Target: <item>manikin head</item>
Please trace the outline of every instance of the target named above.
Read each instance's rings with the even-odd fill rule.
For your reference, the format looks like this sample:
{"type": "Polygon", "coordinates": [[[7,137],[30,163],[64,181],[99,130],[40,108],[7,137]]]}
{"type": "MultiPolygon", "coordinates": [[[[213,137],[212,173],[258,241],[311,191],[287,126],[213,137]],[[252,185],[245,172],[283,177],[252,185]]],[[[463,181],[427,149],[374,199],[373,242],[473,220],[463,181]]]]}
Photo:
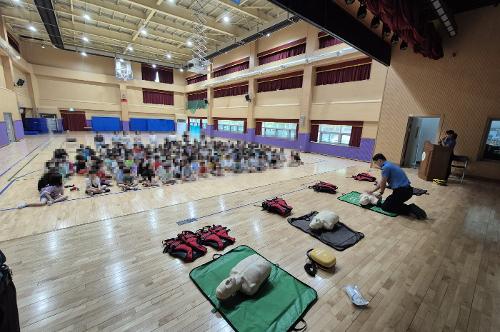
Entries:
{"type": "Polygon", "coordinates": [[[379,153],[375,154],[372,159],[373,163],[376,167],[381,168],[383,164],[386,160],[385,156],[383,154],[379,153]]]}
{"type": "Polygon", "coordinates": [[[240,290],[241,286],[241,282],[237,280],[237,278],[233,276],[231,276],[228,278],[217,287],[216,291],[216,295],[219,300],[225,300],[229,298],[235,294],[240,290]]]}

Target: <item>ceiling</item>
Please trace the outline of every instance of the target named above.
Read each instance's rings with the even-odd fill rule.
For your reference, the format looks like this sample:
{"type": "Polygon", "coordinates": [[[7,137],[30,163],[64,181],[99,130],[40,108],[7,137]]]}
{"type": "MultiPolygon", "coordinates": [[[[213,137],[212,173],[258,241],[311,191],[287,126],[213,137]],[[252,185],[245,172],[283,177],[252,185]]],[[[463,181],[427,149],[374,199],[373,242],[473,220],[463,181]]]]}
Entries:
{"type": "MultiPolygon", "coordinates": [[[[192,58],[193,54],[189,41],[193,36],[196,20],[193,14],[193,7],[198,2],[203,3],[203,11],[206,21],[206,33],[208,52],[214,52],[239,41],[250,34],[255,33],[290,16],[287,12],[265,0],[242,0],[239,6],[231,0],[93,0],[51,0],[53,6],[62,40],[66,49],[111,56],[123,57],[138,61],[155,62],[179,66],[192,58]]],[[[51,47],[50,39],[41,19],[34,0],[0,0],[0,11],[10,33],[18,38],[32,42],[38,47],[51,47]]]]}

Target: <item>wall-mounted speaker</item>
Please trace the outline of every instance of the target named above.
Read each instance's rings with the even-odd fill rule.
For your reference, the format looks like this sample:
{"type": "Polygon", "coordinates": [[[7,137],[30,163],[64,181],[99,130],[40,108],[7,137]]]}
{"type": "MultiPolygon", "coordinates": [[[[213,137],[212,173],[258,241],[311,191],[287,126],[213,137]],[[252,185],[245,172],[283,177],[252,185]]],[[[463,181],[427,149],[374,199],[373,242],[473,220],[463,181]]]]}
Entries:
{"type": "Polygon", "coordinates": [[[21,87],[24,85],[25,81],[22,79],[18,79],[16,83],[16,86],[21,87]]]}
{"type": "Polygon", "coordinates": [[[247,94],[245,95],[245,99],[247,102],[251,102],[251,99],[249,94],[247,94]]]}
{"type": "Polygon", "coordinates": [[[204,99],[205,104],[208,105],[208,100],[206,99],[204,99]]]}

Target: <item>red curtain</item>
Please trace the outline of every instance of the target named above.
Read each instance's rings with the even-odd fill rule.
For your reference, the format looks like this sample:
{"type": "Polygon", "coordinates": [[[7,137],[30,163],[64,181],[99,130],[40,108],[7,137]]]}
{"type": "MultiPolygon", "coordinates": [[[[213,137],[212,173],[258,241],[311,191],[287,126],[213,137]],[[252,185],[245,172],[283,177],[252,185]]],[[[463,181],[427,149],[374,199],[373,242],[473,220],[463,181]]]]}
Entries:
{"type": "Polygon", "coordinates": [[[304,43],[305,44],[300,44],[287,49],[282,50],[277,52],[265,55],[259,57],[259,65],[261,65],[284,59],[295,56],[305,53],[306,48],[306,44],[304,43]]]}
{"type": "Polygon", "coordinates": [[[244,85],[232,86],[221,87],[216,89],[218,90],[214,90],[214,98],[216,98],[232,96],[244,95],[248,93],[248,84],[244,85]]]}
{"type": "Polygon", "coordinates": [[[165,68],[161,67],[162,68],[157,68],[158,73],[159,77],[159,81],[162,83],[171,84],[173,84],[173,70],[169,68],[165,68]]]}
{"type": "Polygon", "coordinates": [[[156,72],[154,71],[152,67],[146,64],[141,64],[141,66],[142,80],[151,81],[155,81],[156,72]]]}
{"type": "Polygon", "coordinates": [[[371,63],[366,64],[337,69],[326,71],[318,72],[316,76],[316,86],[320,85],[324,85],[342,83],[346,82],[366,80],[370,78],[371,63]]]}
{"type": "Polygon", "coordinates": [[[85,113],[83,112],[75,112],[61,111],[61,115],[63,122],[63,126],[64,130],[77,131],[84,131],[86,126],[86,120],[85,113]]]}
{"type": "Polygon", "coordinates": [[[187,85],[193,84],[207,80],[207,75],[197,75],[195,76],[186,78],[186,81],[187,85]]]}
{"type": "Polygon", "coordinates": [[[203,91],[202,91],[191,93],[190,93],[187,95],[188,101],[200,100],[204,100],[207,99],[207,90],[203,91]]]}
{"type": "Polygon", "coordinates": [[[175,105],[174,104],[174,96],[173,92],[168,91],[164,91],[154,90],[143,89],[143,102],[149,104],[175,105]]]}
{"type": "Polygon", "coordinates": [[[213,119],[213,130],[218,130],[218,119],[213,119]]]}
{"type": "Polygon", "coordinates": [[[258,87],[257,92],[262,92],[282,90],[302,88],[303,76],[296,76],[280,79],[274,79],[270,78],[270,80],[266,81],[258,82],[258,87]]]}
{"type": "Polygon", "coordinates": [[[247,60],[246,62],[240,63],[229,67],[223,68],[219,70],[213,72],[213,76],[216,77],[224,76],[225,75],[240,71],[245,70],[249,68],[249,63],[247,60]]]}
{"type": "Polygon", "coordinates": [[[331,46],[337,45],[342,43],[342,41],[336,38],[329,35],[327,35],[319,38],[319,49],[325,48],[331,46]]]}
{"type": "Polygon", "coordinates": [[[259,136],[262,135],[262,122],[258,121],[256,123],[255,131],[255,135],[259,136]]]}
{"type": "Polygon", "coordinates": [[[313,124],[312,126],[311,124],[310,137],[310,141],[312,142],[316,142],[318,141],[319,125],[317,124],[313,124]]]}
{"type": "Polygon", "coordinates": [[[362,128],[363,127],[352,127],[350,139],[349,146],[359,147],[361,142],[362,128]]]}

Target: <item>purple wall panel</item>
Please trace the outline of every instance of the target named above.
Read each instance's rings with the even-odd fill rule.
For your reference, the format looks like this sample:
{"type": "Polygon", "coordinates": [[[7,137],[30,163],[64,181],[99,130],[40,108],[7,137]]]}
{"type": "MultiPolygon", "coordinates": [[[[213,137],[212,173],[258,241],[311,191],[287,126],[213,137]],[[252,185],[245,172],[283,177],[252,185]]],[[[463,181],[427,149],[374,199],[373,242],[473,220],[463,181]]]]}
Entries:
{"type": "Polygon", "coordinates": [[[255,136],[255,142],[261,144],[276,146],[285,148],[290,149],[298,149],[299,145],[299,141],[297,140],[290,140],[260,136],[255,136]]]}
{"type": "Polygon", "coordinates": [[[24,138],[25,137],[24,133],[24,129],[23,125],[22,120],[15,120],[14,123],[14,128],[16,140],[18,141],[24,138]]]}
{"type": "Polygon", "coordinates": [[[353,147],[324,144],[309,142],[309,151],[311,152],[330,155],[352,159],[360,160],[365,161],[370,161],[373,154],[375,144],[375,140],[373,139],[362,138],[361,141],[360,147],[353,147]]]}
{"type": "Polygon", "coordinates": [[[122,125],[122,129],[123,131],[127,131],[131,130],[129,128],[129,121],[121,121],[122,125]]]}
{"type": "Polygon", "coordinates": [[[213,125],[211,125],[207,124],[207,127],[203,130],[205,131],[205,135],[208,137],[213,137],[213,125]]]}
{"type": "Polygon", "coordinates": [[[0,147],[3,146],[7,145],[9,144],[9,140],[7,131],[7,127],[5,122],[0,122],[0,147]]]}
{"type": "Polygon", "coordinates": [[[213,136],[218,137],[237,140],[244,141],[246,141],[247,137],[247,135],[245,134],[229,132],[221,131],[215,131],[214,129],[213,134],[213,136]]]}
{"type": "Polygon", "coordinates": [[[255,134],[255,128],[247,128],[246,139],[247,142],[255,142],[256,135],[255,134]]]}
{"type": "Polygon", "coordinates": [[[307,152],[309,151],[310,135],[309,133],[299,133],[298,136],[298,142],[299,147],[298,148],[300,151],[307,152]]]}

